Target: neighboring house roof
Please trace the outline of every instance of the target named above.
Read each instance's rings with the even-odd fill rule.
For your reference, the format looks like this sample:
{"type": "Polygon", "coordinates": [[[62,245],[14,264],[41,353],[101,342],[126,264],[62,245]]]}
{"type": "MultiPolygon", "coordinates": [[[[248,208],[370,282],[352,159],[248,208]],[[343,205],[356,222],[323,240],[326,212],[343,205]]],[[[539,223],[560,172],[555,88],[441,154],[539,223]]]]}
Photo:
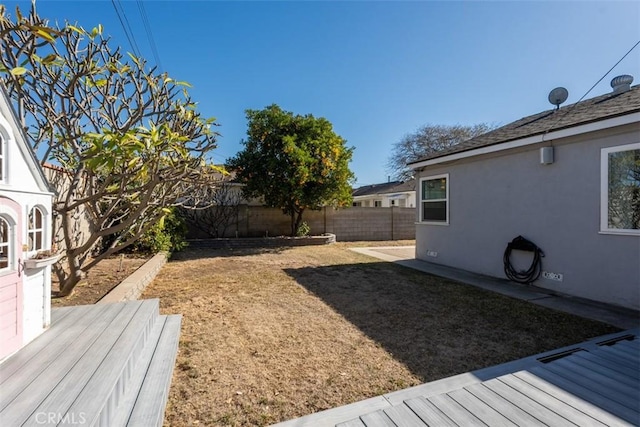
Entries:
{"type": "Polygon", "coordinates": [[[543,135],[553,131],[557,131],[634,113],[640,112],[640,84],[632,87],[628,91],[621,93],[610,93],[569,105],[528,116],[486,133],[470,139],[446,149],[436,152],[409,164],[414,167],[421,167],[423,162],[481,148],[488,147],[538,135],[543,135]]]}
{"type": "Polygon", "coordinates": [[[17,144],[24,159],[32,173],[41,191],[51,193],[55,192],[51,187],[29,143],[24,130],[20,125],[20,121],[12,105],[9,97],[2,82],[0,82],[0,114],[5,117],[12,129],[17,144]]]}
{"type": "Polygon", "coordinates": [[[405,182],[395,181],[385,183],[375,184],[364,186],[354,189],[352,195],[355,197],[369,196],[383,194],[415,191],[415,180],[412,179],[405,182]]]}

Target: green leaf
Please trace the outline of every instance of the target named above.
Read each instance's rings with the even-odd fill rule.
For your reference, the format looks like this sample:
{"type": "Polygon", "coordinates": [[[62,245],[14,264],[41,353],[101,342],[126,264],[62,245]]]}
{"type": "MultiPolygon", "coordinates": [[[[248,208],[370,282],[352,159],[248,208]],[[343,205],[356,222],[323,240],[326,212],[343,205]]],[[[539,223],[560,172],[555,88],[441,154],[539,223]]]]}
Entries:
{"type": "Polygon", "coordinates": [[[49,54],[44,58],[42,59],[42,63],[45,64],[50,64],[52,63],[57,59],[57,55],[53,54],[49,54]]]}
{"type": "Polygon", "coordinates": [[[25,74],[28,70],[26,68],[22,67],[14,67],[10,72],[11,75],[17,76],[25,74]]]}
{"type": "Polygon", "coordinates": [[[79,28],[72,25],[67,25],[68,28],[82,35],[86,34],[84,30],[79,28]]]}
{"type": "Polygon", "coordinates": [[[36,35],[52,43],[55,42],[55,38],[51,36],[51,34],[44,29],[42,28],[38,28],[36,31],[36,35]]]}

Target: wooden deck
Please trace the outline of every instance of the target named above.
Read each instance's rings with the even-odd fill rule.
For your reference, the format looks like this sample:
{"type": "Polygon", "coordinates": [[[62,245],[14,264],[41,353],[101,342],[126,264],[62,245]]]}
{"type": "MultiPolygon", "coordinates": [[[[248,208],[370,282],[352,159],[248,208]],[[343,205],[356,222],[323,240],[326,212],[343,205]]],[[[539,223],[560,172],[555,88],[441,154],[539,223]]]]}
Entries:
{"type": "Polygon", "coordinates": [[[163,422],[164,411],[177,350],[181,316],[160,316],[158,312],[158,299],[109,304],[52,309],[52,325],[46,332],[0,364],[0,426],[80,425],[89,426],[160,426],[163,422]]]}
{"type": "Polygon", "coordinates": [[[279,427],[323,426],[350,427],[506,426],[640,426],[640,330],[634,329],[622,333],[614,334],[528,358],[489,368],[448,378],[342,407],[321,412],[278,424],[279,427]]]}

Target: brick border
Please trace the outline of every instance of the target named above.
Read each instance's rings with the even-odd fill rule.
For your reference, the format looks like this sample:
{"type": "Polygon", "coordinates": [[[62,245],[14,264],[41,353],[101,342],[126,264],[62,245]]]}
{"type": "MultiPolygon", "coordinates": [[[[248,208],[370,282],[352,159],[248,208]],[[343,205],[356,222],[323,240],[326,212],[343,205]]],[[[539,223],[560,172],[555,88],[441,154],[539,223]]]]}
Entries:
{"type": "Polygon", "coordinates": [[[113,289],[95,304],[101,304],[137,300],[147,286],[155,277],[166,262],[168,258],[168,253],[164,252],[159,252],[113,289]]]}

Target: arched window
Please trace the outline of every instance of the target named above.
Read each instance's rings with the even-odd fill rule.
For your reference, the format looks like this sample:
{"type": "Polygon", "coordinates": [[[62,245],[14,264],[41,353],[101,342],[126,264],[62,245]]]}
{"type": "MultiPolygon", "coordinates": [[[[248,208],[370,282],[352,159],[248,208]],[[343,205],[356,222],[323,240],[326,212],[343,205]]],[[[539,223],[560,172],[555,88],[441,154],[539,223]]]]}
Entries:
{"type": "Polygon", "coordinates": [[[10,230],[10,223],[2,217],[0,215],[0,271],[6,270],[10,268],[10,254],[11,249],[10,240],[11,233],[10,230]]]}
{"type": "Polygon", "coordinates": [[[40,208],[34,206],[29,213],[28,230],[28,240],[29,244],[28,246],[30,251],[37,250],[42,250],[44,247],[44,221],[43,214],[40,208]]]}

